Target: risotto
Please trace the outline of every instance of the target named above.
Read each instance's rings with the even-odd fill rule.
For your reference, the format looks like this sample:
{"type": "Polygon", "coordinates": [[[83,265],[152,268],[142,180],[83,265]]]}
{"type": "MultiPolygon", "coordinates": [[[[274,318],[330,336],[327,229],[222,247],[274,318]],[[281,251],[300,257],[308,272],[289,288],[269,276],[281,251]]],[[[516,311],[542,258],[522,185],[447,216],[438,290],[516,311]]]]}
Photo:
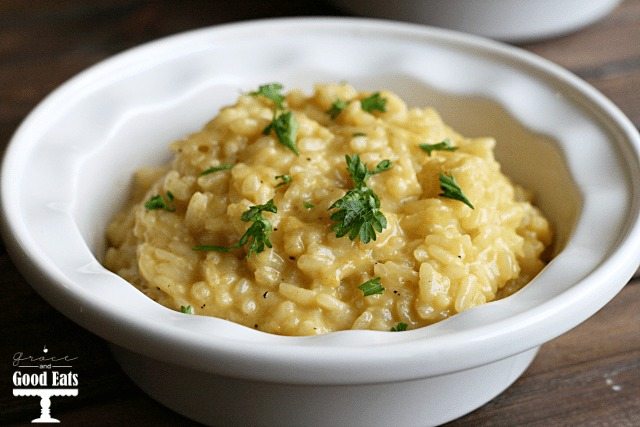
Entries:
{"type": "Polygon", "coordinates": [[[530,195],[503,175],[493,153],[493,138],[465,138],[447,126],[432,108],[409,108],[396,94],[386,91],[363,93],[346,84],[317,85],[312,96],[295,90],[283,95],[281,85],[269,84],[239,97],[235,105],[225,107],[202,130],[172,144],[173,159],[169,167],[140,169],[135,175],[131,203],[108,225],[105,265],[158,303],[185,313],[219,317],[270,333],[286,335],[311,335],[346,329],[403,330],[425,326],[489,301],[513,294],[542,270],[552,235],[548,222],[530,202],[530,195]]]}

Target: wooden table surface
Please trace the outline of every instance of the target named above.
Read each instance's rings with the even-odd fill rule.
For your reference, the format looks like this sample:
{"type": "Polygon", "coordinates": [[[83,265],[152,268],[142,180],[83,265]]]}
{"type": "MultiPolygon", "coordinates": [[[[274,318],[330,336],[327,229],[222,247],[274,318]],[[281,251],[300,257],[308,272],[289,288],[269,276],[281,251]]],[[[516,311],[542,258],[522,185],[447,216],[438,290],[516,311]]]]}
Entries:
{"type": "MultiPolygon", "coordinates": [[[[117,52],[159,37],[194,28],[241,20],[281,16],[318,15],[342,15],[326,2],[309,0],[290,2],[237,1],[230,5],[222,1],[192,0],[177,2],[169,0],[147,1],[41,1],[1,0],[0,5],[0,144],[4,147],[21,120],[50,91],[81,70],[117,52]]],[[[608,305],[582,325],[543,346],[534,363],[518,381],[504,393],[473,413],[453,422],[450,426],[485,425],[596,425],[623,426],[640,425],[640,278],[636,276],[608,305]]],[[[3,290],[0,300],[0,320],[2,327],[0,346],[0,424],[26,424],[40,412],[37,399],[11,396],[11,359],[14,353],[39,354],[44,344],[79,358],[73,365],[79,374],[79,397],[54,399],[54,416],[69,424],[120,425],[135,423],[139,425],[188,425],[193,423],[148,398],[124,375],[112,357],[105,342],[79,327],[54,310],[32,290],[14,267],[2,245],[0,249],[0,283],[3,290]]],[[[527,49],[560,64],[588,81],[616,103],[638,128],[640,124],[640,0],[626,1],[605,19],[575,34],[522,46],[527,49]]]]}

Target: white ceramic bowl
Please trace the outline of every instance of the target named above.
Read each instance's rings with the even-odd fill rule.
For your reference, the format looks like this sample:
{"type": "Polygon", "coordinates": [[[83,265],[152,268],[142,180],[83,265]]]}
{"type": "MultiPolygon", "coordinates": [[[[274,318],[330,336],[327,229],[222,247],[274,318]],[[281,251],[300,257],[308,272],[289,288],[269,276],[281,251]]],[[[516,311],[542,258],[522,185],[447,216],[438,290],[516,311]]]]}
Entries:
{"type": "Polygon", "coordinates": [[[530,363],[540,345],[584,321],[614,296],[631,276],[640,260],[640,144],[637,132],[619,110],[593,88],[566,71],[531,54],[484,39],[407,24],[355,19],[293,19],[243,23],[188,32],[133,49],[86,70],[55,91],[32,112],[15,134],[4,157],[1,192],[5,240],[16,263],[32,286],[58,310],[111,343],[117,360],[138,385],[157,400],[191,418],[207,423],[269,425],[430,425],[456,418],[487,402],[514,381],[530,363]],[[272,81],[309,90],[314,82],[347,80],[362,90],[388,88],[400,94],[412,105],[434,105],[449,123],[466,135],[495,135],[498,139],[497,153],[508,175],[536,192],[538,203],[551,219],[558,235],[557,256],[532,283],[511,297],[467,311],[433,326],[406,332],[345,331],[316,337],[275,336],[215,318],[183,315],[158,305],[100,265],[106,224],[126,197],[132,172],[138,167],[168,160],[167,143],[197,129],[223,105],[232,103],[239,93],[272,81]]]}
{"type": "Polygon", "coordinates": [[[348,11],[365,16],[378,18],[395,19],[446,28],[511,42],[522,42],[558,36],[574,31],[593,23],[610,13],[622,0],[443,0],[331,0],[337,5],[348,11]]]}

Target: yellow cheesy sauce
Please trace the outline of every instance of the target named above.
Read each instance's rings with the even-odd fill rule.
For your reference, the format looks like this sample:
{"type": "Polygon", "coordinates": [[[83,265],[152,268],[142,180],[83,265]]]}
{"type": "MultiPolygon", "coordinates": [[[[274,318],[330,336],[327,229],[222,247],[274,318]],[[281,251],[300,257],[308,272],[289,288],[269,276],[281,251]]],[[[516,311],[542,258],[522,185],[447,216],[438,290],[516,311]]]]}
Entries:
{"type": "Polygon", "coordinates": [[[494,138],[466,138],[448,127],[432,108],[410,108],[393,92],[363,93],[346,84],[317,85],[312,95],[296,90],[280,95],[278,86],[240,96],[235,104],[224,108],[198,132],[172,144],[173,160],[166,168],[146,168],[136,172],[131,202],[114,217],[107,230],[108,247],[103,263],[161,305],[192,314],[214,316],[274,334],[289,335],[312,335],[347,329],[391,330],[426,326],[483,303],[512,294],[533,278],[544,267],[544,252],[553,239],[549,223],[531,202],[529,194],[502,174],[493,152],[494,138]],[[337,236],[336,203],[356,186],[344,156],[356,157],[371,171],[387,159],[389,168],[366,177],[366,188],[377,197],[386,226],[365,243],[359,236],[337,236]],[[260,251],[251,251],[251,238],[242,245],[238,244],[257,220],[257,231],[266,230],[268,242],[260,251]],[[442,179],[452,178],[469,203],[445,196],[442,179]],[[252,219],[246,221],[250,208],[271,202],[277,211],[264,210],[252,219]],[[367,295],[360,285],[373,280],[380,283],[374,294],[367,295]]]}

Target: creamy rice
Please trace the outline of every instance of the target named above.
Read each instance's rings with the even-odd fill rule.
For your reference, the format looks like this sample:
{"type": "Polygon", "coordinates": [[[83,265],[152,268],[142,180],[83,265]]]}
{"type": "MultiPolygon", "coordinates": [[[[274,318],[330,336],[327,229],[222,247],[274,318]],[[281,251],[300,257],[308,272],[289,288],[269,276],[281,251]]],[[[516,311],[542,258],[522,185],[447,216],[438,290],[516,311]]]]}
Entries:
{"type": "Polygon", "coordinates": [[[286,335],[312,335],[347,329],[370,329],[388,331],[403,322],[410,329],[428,325],[478,305],[516,292],[544,267],[543,256],[552,239],[549,223],[529,201],[529,194],[502,174],[493,154],[493,138],[465,138],[444,124],[437,112],[429,108],[408,108],[396,94],[381,90],[386,111],[363,111],[360,100],[371,96],[345,85],[318,85],[310,97],[299,91],[287,93],[284,108],[292,113],[299,125],[295,139],[299,155],[280,143],[274,132],[266,135],[262,132],[274,117],[275,103],[262,95],[241,95],[236,104],[225,108],[200,131],[170,145],[175,155],[170,167],[137,171],[131,204],[116,216],[107,229],[108,246],[104,264],[160,304],[175,309],[222,318],[267,332],[286,335]],[[335,236],[330,206],[354,186],[346,168],[345,156],[357,154],[370,169],[386,158],[393,163],[390,169],[370,177],[366,183],[380,199],[380,207],[388,226],[369,243],[335,236]],[[193,250],[198,245],[234,246],[250,225],[240,217],[251,206],[267,203],[271,198],[278,211],[261,213],[272,225],[271,248],[247,256],[247,245],[225,252],[193,250]],[[474,208],[442,195],[439,178],[443,174],[453,176],[474,208]],[[384,292],[365,297],[358,285],[379,276],[384,292]],[[418,145],[438,143],[448,138],[456,150],[425,152],[418,145]],[[148,209],[144,203],[159,195],[170,209],[148,209]],[[327,112],[338,98],[348,103],[334,119],[327,112]],[[228,168],[202,176],[204,170],[221,164],[228,168]],[[285,184],[282,175],[292,178],[285,184]]]}

